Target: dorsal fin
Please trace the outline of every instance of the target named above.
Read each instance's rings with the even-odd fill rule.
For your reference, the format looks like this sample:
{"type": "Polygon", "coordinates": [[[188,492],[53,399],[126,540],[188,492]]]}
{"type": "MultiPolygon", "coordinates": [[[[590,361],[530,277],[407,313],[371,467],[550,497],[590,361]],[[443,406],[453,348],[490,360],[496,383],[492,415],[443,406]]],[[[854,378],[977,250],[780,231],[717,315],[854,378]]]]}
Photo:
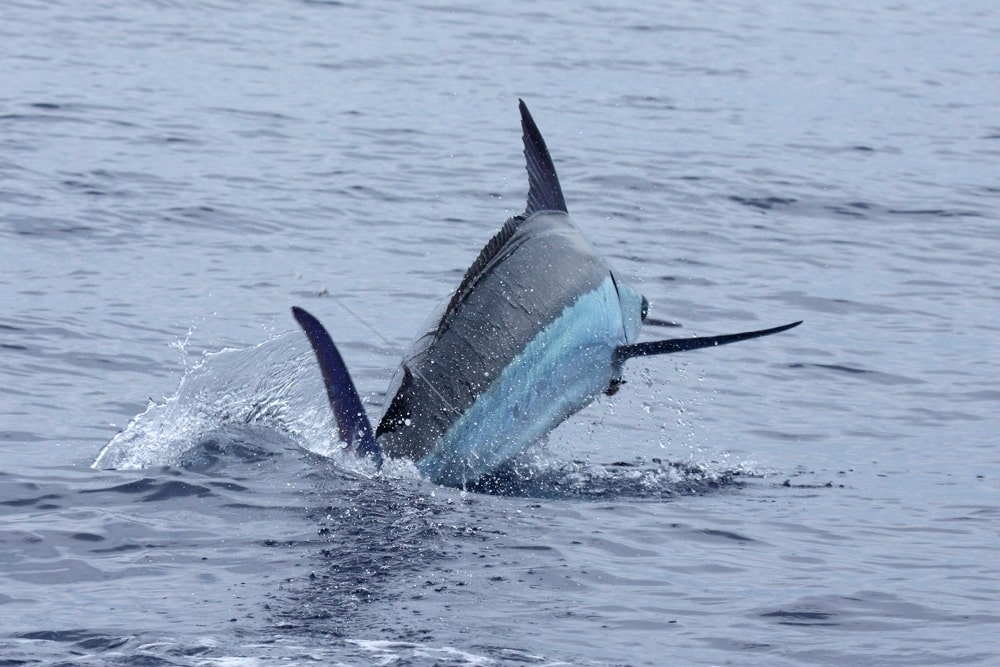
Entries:
{"type": "Polygon", "coordinates": [[[514,216],[507,220],[501,228],[483,248],[476,259],[469,268],[452,297],[442,317],[442,322],[456,308],[473,286],[485,267],[492,261],[499,251],[514,234],[520,224],[525,219],[521,216],[514,216]]]}
{"type": "Polygon", "coordinates": [[[543,211],[567,212],[566,206],[556,172],[546,145],[523,100],[519,100],[523,134],[524,152],[529,179],[529,190],[526,209],[524,214],[510,218],[483,248],[476,259],[468,269],[442,315],[442,322],[446,320],[471,290],[484,270],[515,233],[518,227],[532,214],[543,211]]]}
{"type": "Polygon", "coordinates": [[[529,191],[524,218],[541,211],[554,211],[568,213],[557,175],[549,152],[542,136],[531,116],[523,100],[519,100],[523,134],[524,152],[529,179],[529,191]]]}

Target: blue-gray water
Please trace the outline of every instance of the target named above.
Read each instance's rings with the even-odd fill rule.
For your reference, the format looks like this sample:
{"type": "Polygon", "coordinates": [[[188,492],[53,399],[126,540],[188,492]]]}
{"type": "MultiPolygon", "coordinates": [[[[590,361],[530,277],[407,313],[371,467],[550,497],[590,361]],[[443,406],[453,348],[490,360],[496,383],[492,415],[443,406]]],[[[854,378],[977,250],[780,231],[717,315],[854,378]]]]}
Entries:
{"type": "Polygon", "coordinates": [[[502,3],[211,2],[75,3],[62,1],[0,5],[0,665],[835,665],[1000,664],[1000,382],[1000,113],[1000,16],[992,3],[661,3],[502,3]],[[650,298],[655,317],[679,320],[688,334],[715,334],[806,319],[794,332],[714,350],[630,362],[622,391],[578,414],[519,462],[510,496],[435,488],[401,465],[378,476],[339,455],[309,347],[289,316],[290,305],[307,306],[328,324],[374,413],[401,351],[506,216],[521,210],[526,189],[516,102],[525,97],[552,149],[572,215],[597,248],[650,298]],[[111,441],[123,471],[90,468],[111,441]]]}

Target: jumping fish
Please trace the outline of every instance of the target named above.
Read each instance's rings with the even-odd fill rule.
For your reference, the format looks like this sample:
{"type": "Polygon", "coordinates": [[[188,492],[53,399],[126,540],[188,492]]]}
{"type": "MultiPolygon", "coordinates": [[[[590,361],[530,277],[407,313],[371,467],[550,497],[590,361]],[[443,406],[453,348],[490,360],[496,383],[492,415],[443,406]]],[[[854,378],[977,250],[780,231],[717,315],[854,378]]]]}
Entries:
{"type": "Polygon", "coordinates": [[[800,321],[772,328],[725,335],[637,342],[643,323],[665,324],[647,317],[649,302],[611,269],[571,221],[549,151],[524,102],[519,101],[529,185],[526,211],[509,219],[482,250],[449,300],[405,354],[386,394],[392,397],[374,432],[341,355],[323,325],[304,309],[293,307],[293,315],[308,336],[320,366],[341,439],[347,448],[382,463],[383,457],[411,459],[425,476],[437,484],[464,487],[495,471],[603,393],[614,393],[622,383],[623,366],[627,359],[716,346],[782,332],[799,325],[800,321]]]}

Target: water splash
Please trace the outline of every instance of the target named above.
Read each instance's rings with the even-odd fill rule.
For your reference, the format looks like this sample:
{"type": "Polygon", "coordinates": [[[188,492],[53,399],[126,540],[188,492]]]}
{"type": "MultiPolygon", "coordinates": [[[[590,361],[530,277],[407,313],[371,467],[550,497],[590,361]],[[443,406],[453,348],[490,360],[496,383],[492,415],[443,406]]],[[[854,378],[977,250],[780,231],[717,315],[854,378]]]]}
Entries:
{"type": "Polygon", "coordinates": [[[212,433],[230,426],[251,425],[269,428],[308,444],[308,449],[325,455],[340,449],[333,436],[336,432],[312,358],[312,352],[300,336],[283,333],[250,348],[205,353],[195,364],[188,366],[185,353],[185,370],[175,394],[160,403],[152,402],[104,447],[93,464],[93,468],[134,469],[181,464],[185,454],[212,433]]]}
{"type": "Polygon", "coordinates": [[[742,487],[747,479],[764,476],[751,464],[731,464],[717,461],[674,461],[658,458],[603,463],[575,460],[569,462],[530,452],[492,476],[482,479],[470,489],[478,492],[509,496],[583,500],[632,499],[660,500],[689,495],[700,495],[725,489],[742,487]]]}

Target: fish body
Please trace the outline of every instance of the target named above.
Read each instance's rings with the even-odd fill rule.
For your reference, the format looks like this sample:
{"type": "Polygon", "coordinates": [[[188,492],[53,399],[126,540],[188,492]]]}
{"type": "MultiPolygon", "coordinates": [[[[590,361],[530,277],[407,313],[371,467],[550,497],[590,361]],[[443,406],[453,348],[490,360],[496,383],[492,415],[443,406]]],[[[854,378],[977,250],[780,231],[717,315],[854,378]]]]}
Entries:
{"type": "Polygon", "coordinates": [[[649,302],[612,270],[571,221],[549,151],[523,101],[520,106],[530,191],[525,212],[508,220],[482,250],[453,295],[407,351],[388,388],[389,404],[374,432],[337,349],[319,321],[301,308],[292,309],[315,349],[342,437],[348,447],[381,461],[383,457],[411,459],[427,478],[442,485],[466,487],[501,467],[604,392],[613,393],[620,384],[624,362],[629,358],[714,346],[783,331],[798,324],[723,336],[637,342],[649,302]]]}

